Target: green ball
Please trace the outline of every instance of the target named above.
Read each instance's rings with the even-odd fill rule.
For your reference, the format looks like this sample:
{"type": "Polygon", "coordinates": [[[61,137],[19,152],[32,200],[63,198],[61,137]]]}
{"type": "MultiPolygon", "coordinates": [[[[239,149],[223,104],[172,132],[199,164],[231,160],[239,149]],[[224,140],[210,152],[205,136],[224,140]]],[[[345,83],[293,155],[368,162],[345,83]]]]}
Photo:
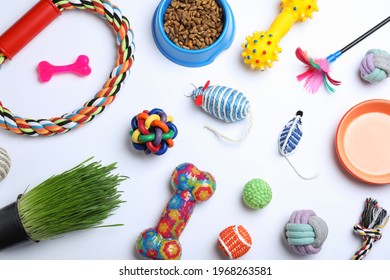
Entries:
{"type": "Polygon", "coordinates": [[[244,187],[243,192],[242,194],[244,203],[249,207],[255,209],[261,209],[267,206],[270,202],[272,198],[272,191],[268,183],[265,181],[261,179],[255,178],[246,183],[244,187]]]}

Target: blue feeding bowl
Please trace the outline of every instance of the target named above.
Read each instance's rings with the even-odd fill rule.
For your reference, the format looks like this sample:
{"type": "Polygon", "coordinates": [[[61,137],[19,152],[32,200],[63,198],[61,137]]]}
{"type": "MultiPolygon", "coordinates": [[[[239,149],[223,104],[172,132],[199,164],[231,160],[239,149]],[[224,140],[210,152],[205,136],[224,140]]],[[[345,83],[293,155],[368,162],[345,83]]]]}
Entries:
{"type": "Polygon", "coordinates": [[[200,67],[212,63],[219,54],[230,47],[233,41],[235,34],[235,20],[231,9],[226,0],[216,0],[217,4],[223,9],[223,29],[217,40],[212,44],[204,48],[195,50],[187,49],[181,47],[172,42],[167,35],[164,29],[164,15],[171,1],[172,0],[162,0],[158,6],[154,14],[152,24],[152,31],[154,40],[161,53],[170,60],[179,65],[190,67],[200,67]]]}

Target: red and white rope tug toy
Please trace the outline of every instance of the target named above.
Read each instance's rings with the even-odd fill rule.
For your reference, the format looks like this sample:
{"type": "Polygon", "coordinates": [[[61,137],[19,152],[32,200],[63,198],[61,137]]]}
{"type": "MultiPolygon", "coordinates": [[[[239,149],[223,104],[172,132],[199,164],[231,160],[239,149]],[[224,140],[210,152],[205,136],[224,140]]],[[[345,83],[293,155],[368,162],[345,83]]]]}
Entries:
{"type": "Polygon", "coordinates": [[[113,29],[115,34],[118,47],[117,56],[114,69],[111,72],[107,81],[103,84],[102,88],[92,99],[88,101],[80,108],[75,110],[71,113],[67,113],[59,117],[53,117],[49,119],[31,119],[23,118],[13,113],[0,102],[0,127],[16,134],[22,134],[32,136],[49,136],[66,133],[71,130],[91,121],[99,114],[104,111],[105,107],[112,103],[127,77],[134,60],[134,55],[135,47],[133,41],[133,32],[130,27],[130,23],[117,7],[107,0],[41,0],[5,32],[0,37],[0,66],[10,59],[27,44],[41,31],[65,10],[69,10],[76,9],[89,11],[99,15],[106,20],[113,29]]]}

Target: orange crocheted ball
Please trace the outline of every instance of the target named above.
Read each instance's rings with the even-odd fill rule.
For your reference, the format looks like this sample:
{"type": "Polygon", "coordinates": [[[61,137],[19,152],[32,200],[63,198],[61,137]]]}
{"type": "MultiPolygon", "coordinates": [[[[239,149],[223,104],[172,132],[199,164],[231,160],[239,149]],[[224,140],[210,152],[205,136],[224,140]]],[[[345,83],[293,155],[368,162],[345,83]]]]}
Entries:
{"type": "Polygon", "coordinates": [[[243,226],[239,225],[233,225],[226,228],[220,232],[218,242],[219,246],[226,256],[227,256],[231,259],[237,259],[241,257],[247,253],[250,249],[252,245],[252,240],[248,232],[243,226]]]}

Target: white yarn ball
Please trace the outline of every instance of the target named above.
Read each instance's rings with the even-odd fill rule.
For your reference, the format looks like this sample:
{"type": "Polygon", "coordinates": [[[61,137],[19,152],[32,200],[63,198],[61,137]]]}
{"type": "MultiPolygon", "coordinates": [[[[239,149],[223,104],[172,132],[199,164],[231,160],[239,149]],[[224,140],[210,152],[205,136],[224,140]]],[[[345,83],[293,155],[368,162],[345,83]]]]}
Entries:
{"type": "Polygon", "coordinates": [[[9,155],[7,151],[4,149],[0,147],[0,181],[2,181],[7,175],[9,171],[11,164],[11,160],[9,155]]]}

